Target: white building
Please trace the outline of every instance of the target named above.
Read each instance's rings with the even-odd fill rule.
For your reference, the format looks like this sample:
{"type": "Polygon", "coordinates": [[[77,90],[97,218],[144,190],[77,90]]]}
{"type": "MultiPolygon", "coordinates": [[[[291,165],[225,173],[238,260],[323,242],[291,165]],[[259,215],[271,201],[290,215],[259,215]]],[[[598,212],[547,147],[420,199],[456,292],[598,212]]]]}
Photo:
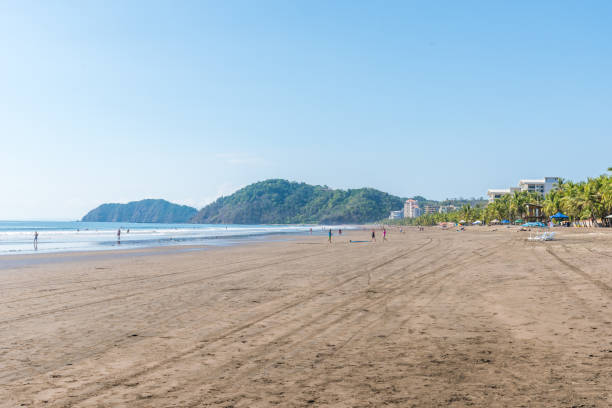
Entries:
{"type": "Polygon", "coordinates": [[[502,196],[510,194],[516,191],[520,191],[520,188],[516,187],[510,187],[512,188],[504,189],[489,189],[487,192],[487,196],[489,197],[488,202],[491,203],[497,199],[502,197],[502,196]]]}
{"type": "Polygon", "coordinates": [[[503,196],[518,191],[535,192],[544,196],[555,187],[558,182],[558,177],[546,177],[543,179],[530,179],[520,180],[517,187],[511,187],[507,189],[492,189],[488,190],[487,194],[489,198],[489,203],[490,203],[503,196]]]}
{"type": "Polygon", "coordinates": [[[418,205],[417,201],[413,199],[407,199],[404,205],[404,218],[415,218],[421,215],[421,210],[418,205]]]}
{"type": "Polygon", "coordinates": [[[519,180],[519,187],[521,191],[536,192],[545,195],[554,188],[556,183],[558,183],[558,177],[545,177],[544,179],[526,180],[519,180]]]}
{"type": "Polygon", "coordinates": [[[404,218],[404,212],[403,210],[400,210],[396,211],[391,211],[390,214],[389,219],[393,220],[394,219],[400,219],[404,218]]]}

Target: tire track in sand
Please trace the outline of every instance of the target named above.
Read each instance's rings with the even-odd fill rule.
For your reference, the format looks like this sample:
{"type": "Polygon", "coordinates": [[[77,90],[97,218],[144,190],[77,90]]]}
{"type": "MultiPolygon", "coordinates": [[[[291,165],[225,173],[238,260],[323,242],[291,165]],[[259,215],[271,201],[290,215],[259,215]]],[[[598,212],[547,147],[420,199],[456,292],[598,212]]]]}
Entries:
{"type": "Polygon", "coordinates": [[[612,287],[608,285],[600,280],[594,278],[590,275],[581,269],[565,260],[559,256],[549,247],[547,247],[546,250],[550,255],[573,272],[588,281],[592,284],[603,290],[609,297],[612,296],[612,287]]]}
{"type": "MultiPolygon", "coordinates": [[[[365,325],[360,324],[363,320],[375,313],[382,315],[386,312],[370,312],[369,310],[377,306],[405,293],[427,278],[431,278],[435,280],[422,287],[415,295],[415,301],[421,295],[429,291],[434,287],[439,286],[439,290],[433,294],[426,304],[420,306],[417,310],[423,310],[434,301],[442,292],[443,283],[454,274],[453,270],[469,263],[475,258],[481,259],[493,255],[495,251],[485,254],[478,254],[454,260],[450,262],[402,283],[401,287],[395,287],[396,282],[389,282],[376,288],[382,292],[385,289],[394,288],[366,304],[359,305],[320,327],[315,324],[335,310],[318,315],[306,323],[276,338],[252,351],[241,359],[253,360],[264,355],[266,360],[271,362],[263,366],[259,365],[232,377],[232,384],[249,377],[254,372],[264,370],[274,365],[276,360],[298,353],[302,349],[297,347],[305,342],[324,335],[327,330],[346,320],[352,315],[357,314],[357,318],[351,321],[351,326],[355,326],[356,332],[352,335],[333,351],[322,354],[316,363],[320,363],[333,356],[350,343],[363,336],[374,326],[381,323],[379,318],[365,325]],[[305,330],[308,326],[312,326],[310,335],[302,336],[296,341],[290,343],[290,347],[295,352],[287,354],[283,351],[279,351],[277,344],[305,330]],[[440,277],[438,273],[450,270],[452,270],[440,277]],[[368,309],[368,314],[361,313],[363,309],[368,309]]],[[[236,364],[233,360],[223,365],[215,368],[206,378],[213,377],[236,364]]],[[[354,303],[367,299],[367,295],[349,299],[349,303],[354,303]]],[[[198,406],[205,401],[201,399],[187,406],[193,407],[198,406]]],[[[405,324],[415,316],[411,316],[407,319],[401,321],[400,326],[405,324]]],[[[314,373],[309,378],[319,375],[314,373]]],[[[347,306],[346,302],[340,306],[347,306]]],[[[433,260],[429,265],[437,261],[433,260]]]]}
{"type": "MultiPolygon", "coordinates": [[[[370,299],[370,291],[360,292],[357,296],[344,301],[310,319],[305,323],[257,347],[256,351],[250,351],[247,359],[249,360],[275,352],[279,348],[276,344],[307,330],[311,332],[307,335],[301,335],[299,341],[291,343],[292,348],[320,335],[329,328],[346,319],[355,313],[359,314],[363,308],[371,308],[387,301],[391,298],[399,295],[406,290],[406,285],[414,286],[415,282],[419,281],[436,273],[449,268],[459,267],[470,261],[470,256],[462,262],[453,261],[408,281],[397,287],[397,282],[387,280],[381,285],[376,286],[373,290],[378,290],[384,295],[370,299]],[[318,325],[327,317],[344,307],[366,300],[370,301],[365,304],[360,305],[340,315],[330,322],[318,325]],[[394,288],[386,293],[382,290],[394,288]]],[[[207,372],[207,378],[213,377],[228,368],[234,365],[235,361],[230,361],[207,372]]],[[[241,374],[240,378],[247,376],[250,371],[262,369],[258,367],[254,367],[245,373],[241,374]]],[[[393,275],[402,272],[406,272],[407,267],[403,267],[391,274],[393,275]]],[[[357,322],[361,322],[366,316],[357,316],[357,322]]],[[[262,333],[256,333],[245,338],[257,336],[262,333]]],[[[440,259],[439,257],[432,261],[429,266],[440,259]]],[[[202,377],[198,376],[196,382],[201,382],[202,377]]],[[[211,350],[210,351],[218,350],[218,347],[211,350]]],[[[268,360],[273,358],[267,356],[268,360]]],[[[443,280],[446,276],[439,279],[443,280]]]]}
{"type": "Polygon", "coordinates": [[[164,367],[206,347],[213,343],[235,334],[274,316],[286,311],[325,293],[347,284],[387,265],[420,250],[434,241],[429,237],[426,243],[420,244],[417,248],[413,248],[408,251],[404,250],[399,254],[383,262],[369,268],[330,286],[314,290],[308,294],[297,299],[271,312],[265,313],[243,324],[212,336],[202,339],[199,344],[173,356],[157,362],[128,375],[102,384],[98,381],[89,384],[85,384],[84,388],[92,387],[94,389],[79,396],[79,399],[72,398],[67,402],[65,406],[71,406],[91,398],[99,393],[117,386],[122,385],[131,381],[136,377],[141,376],[164,367]]]}
{"type": "MultiPolygon", "coordinates": [[[[227,272],[208,277],[208,279],[220,278],[237,273],[251,271],[261,269],[271,265],[277,265],[286,262],[291,262],[300,259],[305,259],[314,256],[319,256],[323,253],[329,253],[328,249],[322,251],[318,251],[312,254],[295,258],[285,259],[278,262],[270,263],[265,264],[243,270],[227,272]]],[[[167,322],[178,318],[202,307],[202,305],[198,304],[192,306],[187,309],[183,308],[180,312],[174,314],[166,318],[161,321],[157,320],[150,324],[129,329],[130,332],[141,332],[155,326],[162,325],[167,322]]],[[[89,347],[89,349],[93,348],[97,345],[111,342],[113,345],[108,348],[112,348],[121,343],[125,343],[132,338],[126,339],[125,334],[118,337],[112,337],[106,338],[89,347]]],[[[90,356],[100,351],[100,349],[95,352],[80,353],[71,357],[71,360],[76,360],[90,356]]],[[[36,373],[45,372],[63,367],[63,363],[59,365],[53,365],[46,367],[41,371],[36,373]]],[[[433,240],[429,239],[424,243],[421,243],[411,250],[419,250],[430,244],[433,240]]],[[[32,375],[31,368],[26,369],[21,370],[17,377],[25,375],[32,375]]],[[[241,296],[239,293],[228,297],[226,293],[219,293],[218,296],[226,296],[226,301],[241,296]]],[[[325,281],[328,282],[348,273],[354,273],[354,269],[350,269],[341,275],[336,275],[332,278],[325,281]]],[[[263,305],[277,301],[284,296],[279,296],[261,304],[263,305]]],[[[385,264],[403,256],[403,252],[398,256],[393,257],[385,264]]],[[[181,271],[163,275],[170,275],[182,273],[186,271],[181,271]]],[[[384,266],[379,264],[374,267],[374,269],[384,266]]],[[[16,376],[13,371],[11,378],[16,376]]],[[[239,264],[245,261],[240,261],[239,264]]],[[[143,339],[147,337],[140,337],[143,339]]]]}

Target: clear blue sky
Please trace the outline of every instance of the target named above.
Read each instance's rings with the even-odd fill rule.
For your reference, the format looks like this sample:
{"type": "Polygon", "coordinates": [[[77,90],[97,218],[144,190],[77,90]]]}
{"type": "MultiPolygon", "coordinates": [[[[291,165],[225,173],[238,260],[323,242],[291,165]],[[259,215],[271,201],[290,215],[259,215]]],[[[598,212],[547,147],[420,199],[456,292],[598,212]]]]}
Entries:
{"type": "Polygon", "coordinates": [[[555,176],[578,180],[603,173],[612,163],[612,2],[606,1],[307,1],[71,1],[30,1],[0,2],[0,219],[79,218],[98,204],[158,197],[199,207],[252,182],[268,178],[283,178],[339,188],[369,186],[402,196],[421,195],[432,198],[485,195],[487,189],[515,185],[520,178],[555,176]]]}

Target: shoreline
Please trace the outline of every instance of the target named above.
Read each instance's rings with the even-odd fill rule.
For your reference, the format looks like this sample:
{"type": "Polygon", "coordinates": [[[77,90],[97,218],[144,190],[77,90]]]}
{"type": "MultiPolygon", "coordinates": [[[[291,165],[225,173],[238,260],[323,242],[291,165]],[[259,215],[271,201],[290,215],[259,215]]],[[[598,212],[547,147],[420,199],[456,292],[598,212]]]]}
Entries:
{"type": "MultiPolygon", "coordinates": [[[[245,245],[254,245],[270,243],[286,240],[294,240],[305,235],[301,233],[288,233],[281,234],[273,233],[256,235],[214,245],[181,244],[123,248],[116,248],[75,251],[35,252],[20,254],[10,254],[0,255],[0,270],[55,263],[72,262],[121,258],[171,255],[184,253],[215,250],[245,245]]],[[[323,237],[322,233],[316,235],[323,237]]]]}
{"type": "MultiPolygon", "coordinates": [[[[312,228],[317,232],[317,226],[302,225],[212,225],[156,224],[122,225],[118,223],[88,223],[89,228],[80,229],[73,221],[64,223],[41,221],[35,221],[16,227],[0,222],[0,256],[45,253],[104,251],[128,248],[141,249],[153,247],[170,247],[178,245],[200,245],[204,246],[231,245],[246,240],[256,240],[270,235],[305,234],[312,228]],[[38,240],[34,238],[38,231],[38,240]],[[120,232],[120,244],[118,240],[120,232]]],[[[342,228],[352,228],[347,225],[342,228]]]]}
{"type": "MultiPolygon", "coordinates": [[[[260,234],[249,235],[220,244],[211,245],[199,244],[178,244],[130,247],[126,248],[114,247],[106,249],[84,250],[73,250],[46,252],[32,252],[17,254],[9,253],[0,255],[0,270],[52,263],[85,261],[91,259],[96,259],[100,260],[118,258],[171,255],[191,252],[208,251],[245,245],[256,245],[288,240],[294,241],[299,238],[314,237],[320,237],[322,242],[327,242],[327,233],[313,229],[312,236],[307,232],[295,232],[260,234]]],[[[518,232],[523,234],[538,233],[542,229],[536,228],[525,231],[518,226],[509,226],[495,225],[493,226],[465,226],[465,231],[484,233],[497,232],[518,232]]],[[[552,228],[551,230],[567,237],[583,234],[591,234],[612,235],[612,228],[583,227],[577,228],[552,228]]],[[[360,240],[370,241],[370,230],[374,229],[378,231],[382,228],[378,225],[359,225],[343,231],[343,235],[361,233],[360,240]]],[[[407,226],[387,225],[388,232],[398,233],[401,228],[406,233],[417,231],[418,226],[407,226]]],[[[457,227],[442,228],[438,226],[424,226],[425,232],[455,232],[457,227]]],[[[338,241],[337,228],[333,236],[334,243],[338,241]]],[[[377,233],[377,238],[382,240],[382,233],[377,233]]],[[[225,237],[217,239],[225,240],[225,237]]],[[[557,240],[561,239],[557,235],[557,240]]]]}

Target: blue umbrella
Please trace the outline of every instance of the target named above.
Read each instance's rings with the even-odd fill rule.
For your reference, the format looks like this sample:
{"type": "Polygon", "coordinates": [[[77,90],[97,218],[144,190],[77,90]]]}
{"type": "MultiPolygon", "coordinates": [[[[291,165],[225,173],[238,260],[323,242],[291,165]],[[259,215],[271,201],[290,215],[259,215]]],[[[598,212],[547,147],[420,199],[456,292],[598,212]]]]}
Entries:
{"type": "Polygon", "coordinates": [[[501,223],[504,224],[508,224],[511,223],[507,220],[502,220],[501,223]]]}
{"type": "Polygon", "coordinates": [[[540,222],[528,222],[524,224],[523,223],[522,227],[542,227],[544,228],[548,226],[544,223],[540,222]]]}
{"type": "Polygon", "coordinates": [[[549,217],[552,219],[568,219],[569,217],[565,215],[560,212],[557,212],[557,213],[549,217]]]}

